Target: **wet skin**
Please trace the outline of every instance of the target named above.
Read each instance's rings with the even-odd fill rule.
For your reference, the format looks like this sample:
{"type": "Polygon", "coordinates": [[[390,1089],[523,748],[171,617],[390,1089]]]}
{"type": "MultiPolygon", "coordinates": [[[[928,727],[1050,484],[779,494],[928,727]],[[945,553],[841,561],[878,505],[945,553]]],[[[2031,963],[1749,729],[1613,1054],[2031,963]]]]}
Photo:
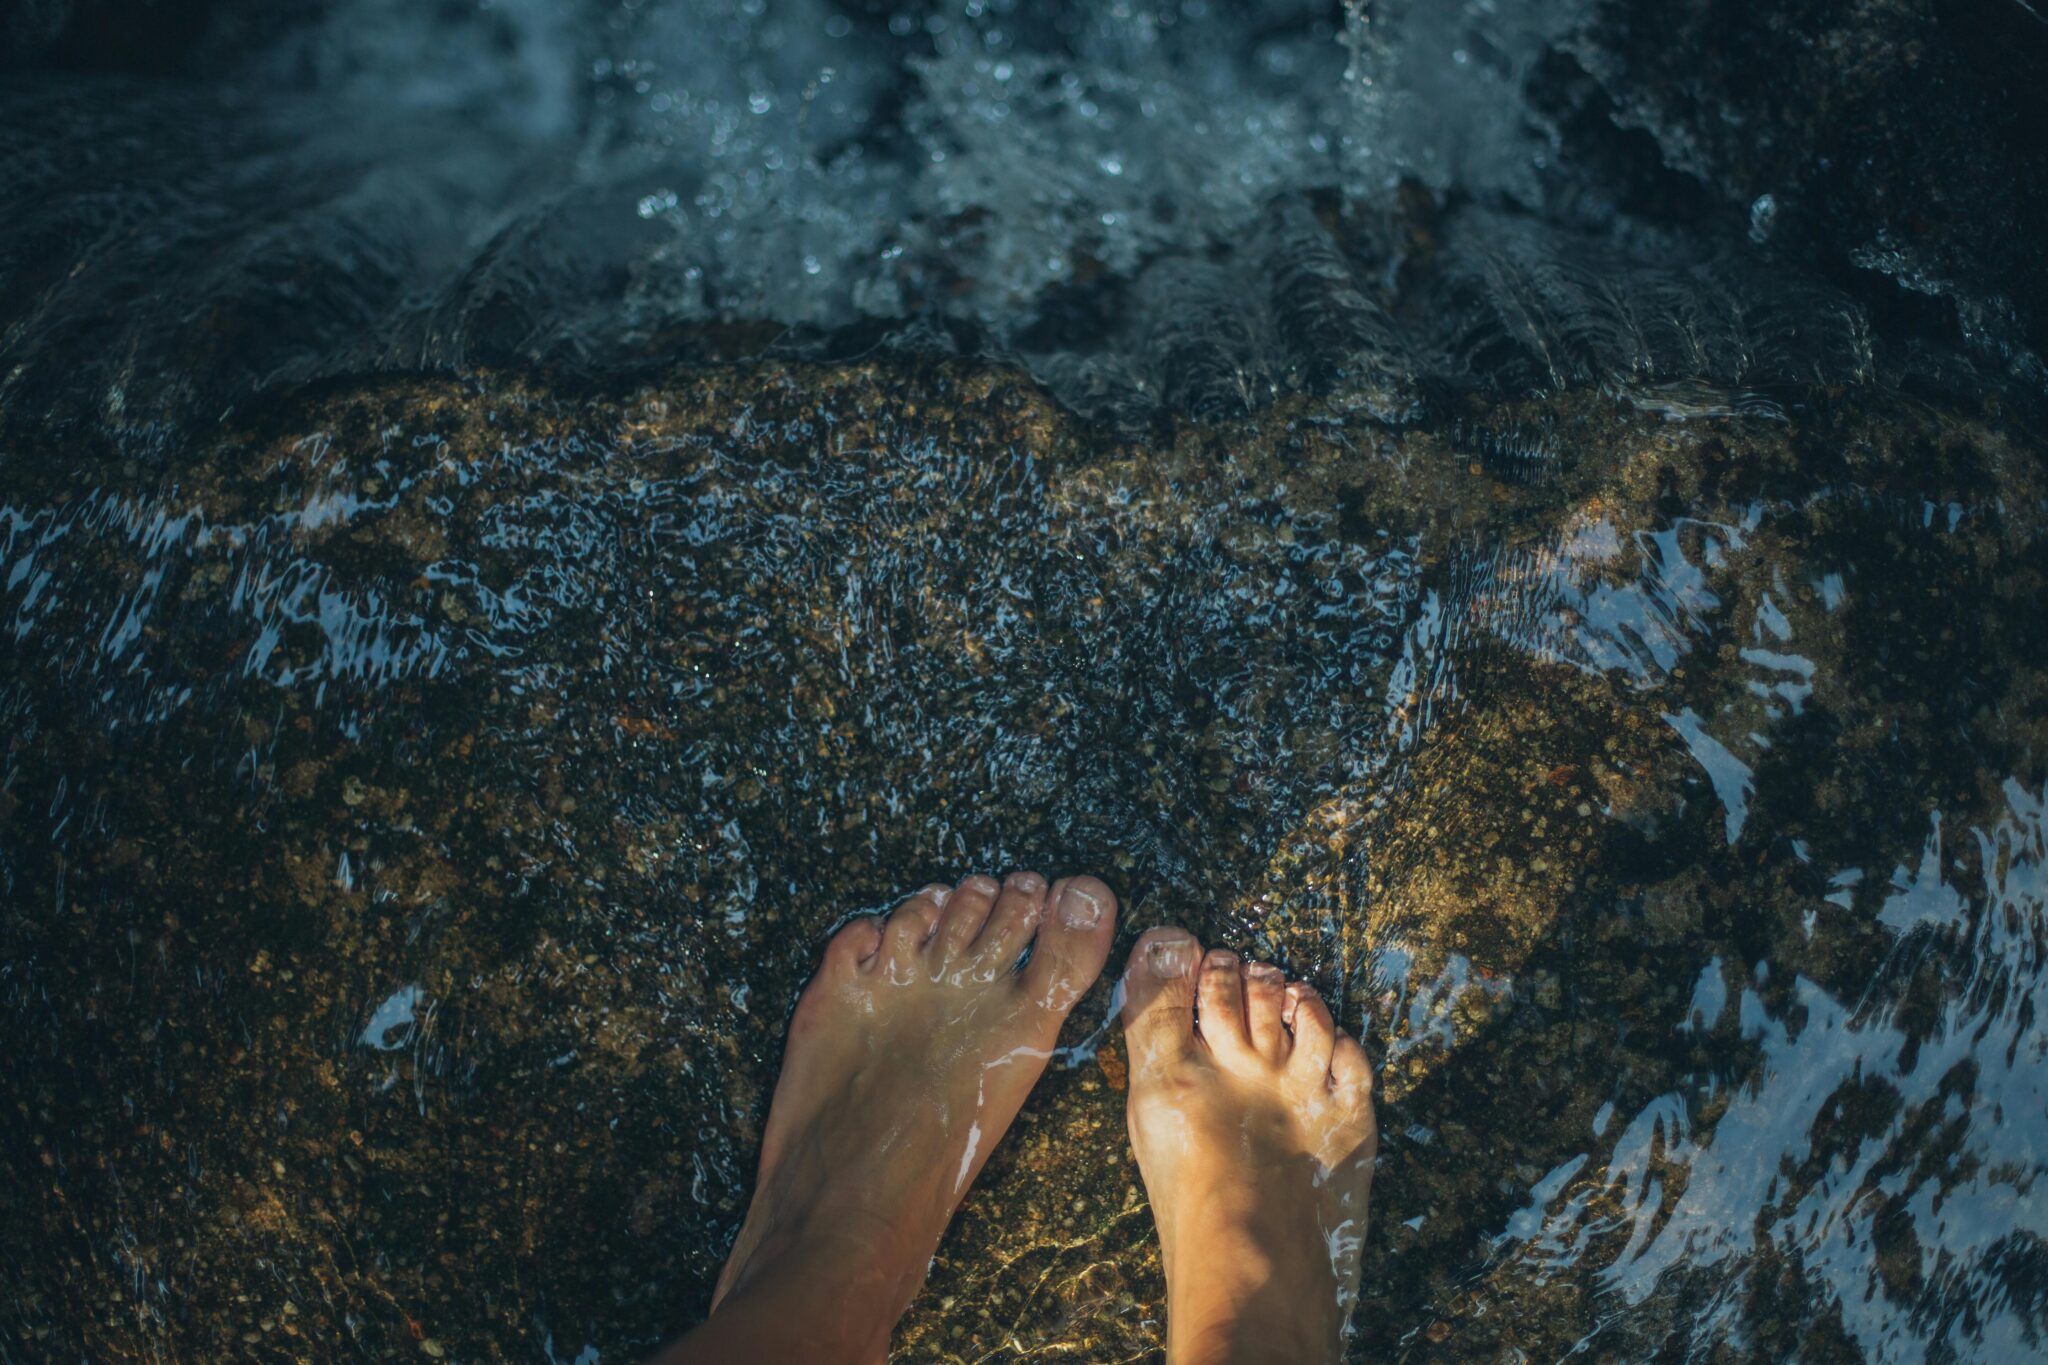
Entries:
{"type": "Polygon", "coordinates": [[[711,1318],[660,1356],[658,1362],[755,1361],[876,1362],[886,1354],[889,1333],[923,1280],[945,1225],[1045,1067],[1067,1013],[1101,973],[1113,932],[1117,901],[1105,885],[1088,876],[1048,884],[1037,873],[1017,872],[1000,885],[985,876],[918,892],[886,918],[855,919],[834,935],[794,1014],[764,1138],[755,1196],[713,1297],[711,1318]]]}
{"type": "MultiPolygon", "coordinates": [[[[857,919],[835,934],[795,1013],[768,1121],[754,1200],[717,1286],[709,1319],[650,1363],[799,1360],[870,1365],[886,1356],[890,1332],[922,1281],[948,1220],[1043,1071],[1066,1015],[1101,972],[1114,928],[1116,898],[1093,877],[1048,884],[1037,873],[1015,872],[1001,886],[985,876],[918,892],[887,917],[857,919]]],[[[1190,934],[1171,928],[1142,936],[1125,975],[1124,1019],[1132,1053],[1129,1123],[1140,1166],[1159,1224],[1169,1289],[1169,1360],[1175,1365],[1268,1359],[1301,1362],[1335,1356],[1356,1290],[1375,1138],[1369,1069],[1357,1042],[1339,1036],[1315,992],[1269,967],[1202,950],[1190,934]]]]}
{"type": "Polygon", "coordinates": [[[1203,948],[1183,929],[1149,930],[1134,946],[1124,978],[1124,1020],[1131,1061],[1128,1118],[1132,1141],[1159,1231],[1168,1288],[1168,1359],[1171,1365],[1335,1360],[1356,1296],[1377,1137],[1370,1066],[1359,1042],[1338,1032],[1324,1003],[1312,988],[1265,963],[1242,963],[1234,953],[1203,948]]]}

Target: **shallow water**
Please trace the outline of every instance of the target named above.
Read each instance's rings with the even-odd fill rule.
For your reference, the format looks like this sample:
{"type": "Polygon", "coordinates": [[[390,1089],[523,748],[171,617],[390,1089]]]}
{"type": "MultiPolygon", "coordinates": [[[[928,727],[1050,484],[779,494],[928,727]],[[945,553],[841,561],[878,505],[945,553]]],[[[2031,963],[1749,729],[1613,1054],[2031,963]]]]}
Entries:
{"type": "MultiPolygon", "coordinates": [[[[1534,90],[1565,48],[1596,69],[1604,32],[1582,8],[1066,12],[502,5],[476,15],[357,4],[236,42],[215,80],[44,72],[6,96],[8,330],[0,408],[1,1003],[7,1016],[0,1359],[428,1358],[626,1361],[697,1318],[744,1204],[785,1018],[830,928],[923,882],[1018,866],[1100,873],[1126,903],[1117,944],[1171,921],[1314,978],[1380,1066],[1382,1140],[1354,1359],[2007,1361],[2039,1354],[2044,1315],[2042,941],[2048,925],[2042,444],[2027,327],[1956,275],[1944,328],[1777,242],[1798,205],[1688,225],[1646,212],[1534,90]]],[[[1155,1243],[1122,1128],[1124,1067],[1103,984],[956,1222],[896,1344],[904,1360],[1155,1359],[1164,1307],[1155,1243]]]]}

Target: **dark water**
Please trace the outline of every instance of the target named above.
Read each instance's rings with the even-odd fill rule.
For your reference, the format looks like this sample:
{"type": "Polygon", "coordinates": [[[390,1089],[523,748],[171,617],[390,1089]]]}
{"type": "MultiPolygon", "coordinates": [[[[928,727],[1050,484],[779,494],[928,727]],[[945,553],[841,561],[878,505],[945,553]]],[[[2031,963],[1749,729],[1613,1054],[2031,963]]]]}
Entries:
{"type": "MultiPolygon", "coordinates": [[[[2042,947],[2048,912],[2040,260],[2017,215],[2044,200],[2019,71],[2048,45],[2029,8],[1810,7],[1719,38],[1616,5],[1138,7],[327,4],[288,17],[224,2],[205,9],[19,8],[0,116],[0,674],[1,1360],[438,1358],[625,1362],[698,1317],[744,1203],[784,1019],[829,928],[922,882],[1023,865],[1103,874],[1126,902],[1119,942],[1168,921],[1311,975],[1380,1065],[1382,1150],[1355,1359],[1997,1361],[2040,1357],[2048,1302],[2042,947]]],[[[1155,1245],[1123,1134],[1123,1067],[1105,986],[1079,1008],[1060,1057],[967,1203],[896,1343],[902,1360],[1156,1359],[1164,1305],[1155,1245]]]]}

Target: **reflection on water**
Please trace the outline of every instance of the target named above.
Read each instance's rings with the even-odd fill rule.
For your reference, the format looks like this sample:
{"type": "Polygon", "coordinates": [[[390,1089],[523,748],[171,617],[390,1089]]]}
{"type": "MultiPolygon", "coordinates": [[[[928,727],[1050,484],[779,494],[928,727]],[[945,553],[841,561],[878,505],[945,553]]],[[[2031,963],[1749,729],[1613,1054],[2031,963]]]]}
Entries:
{"type": "MultiPolygon", "coordinates": [[[[1680,1281],[1705,1304],[1704,1332],[1717,1336],[1732,1330],[1760,1248],[1800,1262],[1817,1288],[1841,1305],[1841,1329],[1872,1360],[1916,1360],[1945,1345],[1956,1355],[2018,1359],[2038,1349],[2038,1299],[2027,1287],[2048,1213],[2031,1191],[2040,1159],[2044,1038],[2035,1020],[2044,901],[2043,801],[2014,780],[1996,826],[1971,830],[1975,857],[1944,863],[1938,821],[1916,868],[1897,867],[1877,918],[1895,929],[1926,925],[1940,935],[1954,994],[1941,1001],[1931,1026],[1901,1026],[1901,987],[1886,978],[1847,1002],[1803,977],[1793,986],[1787,1018],[1774,1017],[1748,986],[1729,1025],[1762,1051],[1757,1071],[1734,1089],[1709,1136],[1688,1132],[1688,1113],[1703,1098],[1676,1092],[1651,1103],[1617,1141],[1598,1180],[1617,1192],[1635,1223],[1630,1243],[1602,1277],[1623,1310],[1680,1281]],[[1648,1160],[1652,1144],[1685,1181],[1667,1204],[1648,1160]],[[1945,875],[1974,886],[1967,897],[1945,875]]],[[[1572,1214],[1543,1226],[1559,1260],[1573,1258],[1588,1226],[1572,1214]]],[[[1760,960],[1750,975],[1762,982],[1771,964],[1760,960]]]]}
{"type": "MultiPolygon", "coordinates": [[[[1587,107],[1538,100],[1623,51],[1583,6],[1110,8],[1040,21],[1003,7],[497,6],[485,17],[351,2],[236,58],[216,86],[28,77],[8,95],[0,400],[0,1006],[11,1048],[0,1079],[0,1358],[629,1358],[699,1313],[745,1199],[786,1015],[829,929],[921,882],[1019,866],[1101,873],[1126,902],[1122,936],[1171,921],[1314,978],[1381,1067],[1383,1139],[1357,1359],[2006,1361],[2038,1353],[2048,1305],[2039,1009],[2044,918],[2043,453],[2028,395],[1983,377],[2030,372],[2011,328],[1947,348],[1774,246],[1801,231],[1796,195],[1690,228],[1668,167],[1631,189],[1571,150],[1587,107]]],[[[1103,984],[961,1214],[897,1343],[913,1360],[1148,1359],[1162,1341],[1157,1249],[1123,1132],[1124,1062],[1103,984]]]]}

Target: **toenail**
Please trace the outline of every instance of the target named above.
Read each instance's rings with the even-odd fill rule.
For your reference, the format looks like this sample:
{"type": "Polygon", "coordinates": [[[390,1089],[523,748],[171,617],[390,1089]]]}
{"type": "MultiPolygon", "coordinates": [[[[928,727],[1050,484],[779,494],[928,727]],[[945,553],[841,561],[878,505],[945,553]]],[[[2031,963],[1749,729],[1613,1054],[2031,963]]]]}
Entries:
{"type": "Polygon", "coordinates": [[[1153,974],[1160,977],[1174,977],[1186,975],[1193,963],[1193,940],[1185,937],[1155,939],[1148,947],[1148,963],[1153,974]]]}
{"type": "Polygon", "coordinates": [[[1045,882],[1041,875],[1031,871],[1020,871],[1010,874],[1005,882],[1011,889],[1027,894],[1036,894],[1044,888],[1045,882]]]}
{"type": "Polygon", "coordinates": [[[1271,964],[1260,962],[1248,964],[1246,971],[1248,975],[1262,981],[1273,981],[1282,978],[1284,974],[1281,969],[1271,964]]]}
{"type": "Polygon", "coordinates": [[[1219,969],[1236,966],[1238,959],[1236,954],[1227,950],[1215,950],[1210,955],[1208,965],[1213,969],[1219,969]]]}
{"type": "Polygon", "coordinates": [[[1102,902],[1092,893],[1077,883],[1070,883],[1063,892],[1058,907],[1061,920],[1069,929],[1088,930],[1096,926],[1102,918],[1103,908],[1102,902]]]}
{"type": "Polygon", "coordinates": [[[941,884],[929,884],[916,893],[915,896],[926,896],[931,898],[937,906],[943,908],[951,893],[951,888],[941,884]]]}
{"type": "Polygon", "coordinates": [[[998,885],[993,878],[977,874],[966,878],[961,885],[966,889],[970,889],[979,894],[994,895],[998,889],[998,885]]]}

